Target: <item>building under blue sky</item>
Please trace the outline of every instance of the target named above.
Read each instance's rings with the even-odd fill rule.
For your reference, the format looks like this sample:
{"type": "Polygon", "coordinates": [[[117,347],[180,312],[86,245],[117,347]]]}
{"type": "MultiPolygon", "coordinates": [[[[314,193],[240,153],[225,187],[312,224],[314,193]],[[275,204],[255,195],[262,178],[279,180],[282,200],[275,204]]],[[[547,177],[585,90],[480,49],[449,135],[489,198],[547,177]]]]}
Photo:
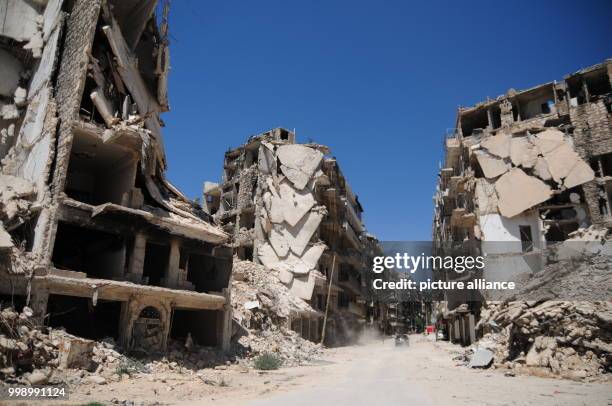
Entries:
{"type": "Polygon", "coordinates": [[[278,126],[296,130],[299,142],[313,141],[329,145],[364,207],[366,226],[382,240],[428,240],[431,232],[432,200],[438,166],[443,154],[443,136],[454,124],[456,109],[505,93],[510,88],[520,89],[561,78],[568,73],[612,57],[612,2],[604,0],[585,2],[574,1],[502,2],[428,2],[339,0],[317,1],[263,1],[257,2],[180,0],[171,3],[171,60],[170,93],[171,111],[163,116],[170,179],[190,197],[200,197],[203,180],[219,181],[225,150],[242,144],[247,137],[278,126]]]}

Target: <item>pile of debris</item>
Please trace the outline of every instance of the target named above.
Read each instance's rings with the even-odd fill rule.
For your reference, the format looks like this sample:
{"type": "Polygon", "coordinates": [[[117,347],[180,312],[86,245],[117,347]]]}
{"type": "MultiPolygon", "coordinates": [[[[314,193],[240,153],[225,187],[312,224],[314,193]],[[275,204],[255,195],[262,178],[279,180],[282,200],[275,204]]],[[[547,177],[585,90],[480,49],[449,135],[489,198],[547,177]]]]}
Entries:
{"type": "Polygon", "coordinates": [[[612,370],[612,306],[610,302],[536,301],[517,301],[513,302],[491,303],[481,313],[481,318],[476,328],[485,335],[475,346],[475,353],[482,349],[491,350],[494,354],[494,365],[520,372],[548,376],[556,376],[572,379],[608,379],[607,374],[612,370]]]}
{"type": "Polygon", "coordinates": [[[113,372],[126,358],[112,349],[112,345],[108,341],[97,343],[70,335],[61,330],[57,330],[46,327],[38,327],[31,318],[33,313],[30,308],[24,307],[20,313],[10,308],[4,308],[0,313],[0,380],[9,383],[15,383],[37,385],[67,382],[72,383],[83,383],[83,379],[89,380],[93,383],[105,383],[106,379],[99,374],[104,370],[113,372]]]}
{"type": "Polygon", "coordinates": [[[193,345],[186,349],[185,344],[174,340],[169,344],[167,354],[162,357],[151,355],[137,359],[124,355],[111,337],[98,341],[93,341],[73,336],[62,330],[36,326],[32,319],[32,310],[25,306],[21,313],[7,307],[0,312],[0,382],[36,385],[67,383],[71,385],[92,384],[101,385],[137,374],[166,372],[193,373],[201,369],[224,365],[236,359],[223,354],[216,348],[193,345]]]}
{"type": "Polygon", "coordinates": [[[2,174],[0,174],[0,272],[11,273],[30,274],[33,269],[34,262],[31,253],[26,252],[24,245],[26,240],[20,241],[14,239],[9,232],[19,235],[17,230],[27,222],[40,208],[35,207],[34,202],[36,195],[33,184],[23,178],[2,174]]]}
{"type": "Polygon", "coordinates": [[[6,382],[16,382],[25,381],[34,384],[45,383],[50,373],[50,368],[57,366],[59,353],[58,349],[59,343],[54,342],[48,332],[36,329],[30,319],[33,311],[26,306],[20,314],[9,307],[4,309],[0,312],[0,379],[6,382]]]}
{"type": "Polygon", "coordinates": [[[543,301],[548,300],[567,301],[602,301],[612,298],[612,275],[609,271],[612,267],[612,241],[587,241],[583,243],[576,240],[569,240],[547,250],[547,264],[537,273],[520,275],[517,279],[518,292],[508,294],[505,301],[543,301]]]}
{"type": "Polygon", "coordinates": [[[321,353],[321,346],[304,339],[290,329],[290,322],[292,317],[309,314],[315,317],[321,315],[304,301],[292,295],[287,287],[278,280],[277,272],[272,270],[268,271],[261,265],[248,261],[243,261],[234,257],[232,289],[232,303],[235,322],[236,331],[233,341],[234,349],[240,354],[250,358],[266,352],[276,353],[283,361],[283,365],[288,366],[297,365],[311,360],[321,353]]]}

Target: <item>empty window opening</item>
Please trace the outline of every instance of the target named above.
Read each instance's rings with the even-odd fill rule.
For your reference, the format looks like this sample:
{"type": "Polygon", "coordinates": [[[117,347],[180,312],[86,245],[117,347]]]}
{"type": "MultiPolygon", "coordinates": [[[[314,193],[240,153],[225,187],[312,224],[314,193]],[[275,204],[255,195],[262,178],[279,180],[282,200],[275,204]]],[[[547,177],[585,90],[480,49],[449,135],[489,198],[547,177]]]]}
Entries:
{"type": "Polygon", "coordinates": [[[238,247],[236,254],[239,259],[244,260],[253,261],[253,248],[250,246],[240,246],[242,247],[238,247]]]}
{"type": "Polygon", "coordinates": [[[524,120],[536,117],[542,114],[548,114],[552,112],[554,108],[554,90],[551,84],[546,86],[542,87],[517,95],[516,99],[520,113],[521,120],[524,120]]]}
{"type": "Polygon", "coordinates": [[[340,269],[340,271],[338,277],[339,282],[345,282],[349,280],[349,270],[346,266],[342,265],[340,269]]]}
{"type": "Polygon", "coordinates": [[[145,250],[145,257],[143,275],[143,279],[147,285],[158,286],[162,286],[162,283],[166,275],[166,270],[169,262],[170,248],[169,246],[148,242],[147,242],[145,250]]]}
{"type": "Polygon", "coordinates": [[[491,125],[493,129],[496,129],[501,127],[501,110],[499,106],[500,105],[495,105],[490,108],[491,114],[491,121],[492,119],[491,125]]]}
{"type": "Polygon", "coordinates": [[[248,230],[254,228],[255,224],[255,218],[254,211],[250,210],[244,210],[240,215],[239,220],[239,224],[240,228],[245,228],[248,230]]]}
{"type": "Polygon", "coordinates": [[[179,265],[179,269],[187,270],[188,262],[189,255],[187,251],[183,248],[180,248],[180,254],[179,265]]]}
{"type": "Polygon", "coordinates": [[[350,300],[349,296],[345,293],[344,292],[340,292],[338,296],[338,307],[341,308],[347,308],[349,305],[350,300]]]}
{"type": "Polygon", "coordinates": [[[194,284],[196,291],[201,293],[212,292],[221,292],[223,288],[227,287],[229,282],[229,278],[231,274],[231,260],[226,258],[218,258],[207,255],[197,254],[192,253],[189,258],[187,280],[194,284]]]}
{"type": "Polygon", "coordinates": [[[21,295],[5,294],[0,294],[0,309],[11,308],[17,311],[17,312],[21,312],[23,308],[26,304],[26,297],[21,295]]]}
{"type": "Polygon", "coordinates": [[[317,294],[316,297],[316,305],[317,309],[322,310],[324,310],[325,306],[324,295],[320,294],[317,294]]]}
{"type": "Polygon", "coordinates": [[[215,346],[219,345],[219,341],[218,332],[223,315],[223,311],[205,310],[189,310],[175,309],[173,315],[170,337],[175,340],[184,343],[188,335],[190,334],[195,344],[202,346],[215,346]]]}
{"type": "Polygon", "coordinates": [[[10,231],[12,237],[15,244],[27,252],[31,252],[34,244],[34,238],[35,230],[39,216],[40,215],[36,215],[31,218],[27,219],[20,225],[16,228],[10,231]]]}
{"type": "Polygon", "coordinates": [[[476,129],[483,130],[487,128],[489,124],[488,121],[488,116],[487,109],[483,108],[467,113],[462,114],[460,120],[462,133],[464,137],[471,136],[476,129]]]}
{"type": "Polygon", "coordinates": [[[570,99],[569,101],[570,105],[574,106],[586,103],[586,93],[584,88],[583,83],[582,77],[577,76],[566,79],[566,82],[569,94],[570,99]]]}
{"type": "Polygon", "coordinates": [[[246,150],[245,161],[244,167],[247,168],[252,166],[253,165],[258,163],[258,158],[259,148],[260,147],[256,146],[252,149],[248,149],[246,150]]]}
{"type": "Polygon", "coordinates": [[[85,298],[60,295],[50,295],[47,303],[48,325],[55,328],[63,328],[69,333],[81,337],[89,339],[98,340],[108,337],[118,340],[119,336],[119,324],[122,302],[112,301],[98,300],[95,307],[90,298],[85,298]]]}
{"type": "Polygon", "coordinates": [[[547,242],[554,242],[565,241],[570,233],[575,231],[579,228],[579,224],[576,222],[549,222],[550,226],[547,231],[545,237],[547,242]]]}
{"type": "Polygon", "coordinates": [[[280,139],[283,140],[289,140],[289,133],[288,131],[284,129],[280,129],[280,139]]]}
{"type": "Polygon", "coordinates": [[[608,74],[605,67],[596,71],[585,73],[584,78],[590,96],[600,96],[605,95],[612,92],[612,86],[608,78],[608,74]]]}
{"type": "Polygon", "coordinates": [[[94,205],[106,203],[127,204],[130,193],[136,179],[136,161],[129,150],[114,144],[105,144],[91,136],[76,134],[71,151],[65,192],[69,197],[82,202],[94,205]]]}
{"type": "Polygon", "coordinates": [[[55,268],[86,273],[89,278],[114,279],[123,275],[126,257],[126,245],[123,237],[105,232],[84,228],[59,221],[52,259],[55,268]]]}
{"type": "Polygon", "coordinates": [[[529,252],[533,251],[534,246],[533,242],[532,231],[531,226],[519,226],[520,237],[521,241],[522,249],[523,252],[529,252]]]}
{"type": "Polygon", "coordinates": [[[599,159],[601,163],[601,173],[603,177],[612,177],[612,153],[611,153],[600,156],[599,159]]]}
{"type": "Polygon", "coordinates": [[[512,109],[513,121],[515,122],[519,121],[519,108],[517,104],[516,103],[512,103],[512,109]]]}
{"type": "Polygon", "coordinates": [[[611,216],[612,200],[612,180],[611,180],[602,185],[598,185],[598,204],[600,215],[603,217],[607,217],[611,216]]]}

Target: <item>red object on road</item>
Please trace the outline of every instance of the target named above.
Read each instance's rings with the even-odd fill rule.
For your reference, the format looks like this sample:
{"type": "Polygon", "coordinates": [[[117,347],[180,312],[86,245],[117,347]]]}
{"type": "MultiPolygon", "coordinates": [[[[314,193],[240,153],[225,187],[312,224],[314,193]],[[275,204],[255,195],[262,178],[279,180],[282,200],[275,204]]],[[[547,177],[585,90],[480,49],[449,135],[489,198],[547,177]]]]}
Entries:
{"type": "Polygon", "coordinates": [[[434,333],[435,331],[435,326],[433,325],[430,325],[426,326],[426,332],[427,334],[434,333]]]}

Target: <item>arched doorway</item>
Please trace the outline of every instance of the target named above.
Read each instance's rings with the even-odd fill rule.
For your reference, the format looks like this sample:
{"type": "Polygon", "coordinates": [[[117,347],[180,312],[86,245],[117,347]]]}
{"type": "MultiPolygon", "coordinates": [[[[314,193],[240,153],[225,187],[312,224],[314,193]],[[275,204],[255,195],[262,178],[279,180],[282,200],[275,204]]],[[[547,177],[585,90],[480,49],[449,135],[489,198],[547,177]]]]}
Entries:
{"type": "Polygon", "coordinates": [[[132,330],[131,343],[130,348],[134,351],[141,351],[145,352],[158,351],[162,349],[164,331],[161,314],[154,306],[148,306],[142,309],[138,317],[135,321],[132,330]]]}

